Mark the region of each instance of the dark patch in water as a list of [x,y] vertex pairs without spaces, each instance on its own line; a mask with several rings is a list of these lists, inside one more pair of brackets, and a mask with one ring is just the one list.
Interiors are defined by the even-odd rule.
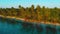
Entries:
[[28,31],[33,28],[34,28],[32,23],[23,23],[22,25],[24,29]]
[[54,25],[52,28],[51,26],[47,25],[46,28],[47,32],[45,33],[49,34],[49,32],[52,34],[57,34],[57,32],[55,31],[57,31]]
[[42,25],[40,25],[36,24],[36,27],[38,34],[42,34],[43,30],[43,29]]

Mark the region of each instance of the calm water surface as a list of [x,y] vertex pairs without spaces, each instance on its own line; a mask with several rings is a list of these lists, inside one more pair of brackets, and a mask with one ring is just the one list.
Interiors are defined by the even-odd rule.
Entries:
[[60,34],[60,26],[49,25],[41,24],[37,24],[33,23],[35,24],[32,23],[24,22],[20,20],[10,19],[4,19],[0,18],[0,34]]

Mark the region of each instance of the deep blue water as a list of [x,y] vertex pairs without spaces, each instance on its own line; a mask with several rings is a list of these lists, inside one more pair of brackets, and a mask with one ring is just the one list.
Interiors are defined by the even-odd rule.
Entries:
[[60,26],[49,25],[41,24],[32,23],[24,22],[20,20],[10,19],[4,19],[0,18],[0,34],[60,34]]

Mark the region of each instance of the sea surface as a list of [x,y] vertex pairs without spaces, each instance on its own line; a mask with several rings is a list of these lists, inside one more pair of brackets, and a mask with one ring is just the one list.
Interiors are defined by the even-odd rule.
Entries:
[[40,23],[42,24],[39,24],[33,23],[21,21],[21,20],[12,19],[6,18],[1,18],[0,16],[0,34],[60,34],[60,26],[48,25]]

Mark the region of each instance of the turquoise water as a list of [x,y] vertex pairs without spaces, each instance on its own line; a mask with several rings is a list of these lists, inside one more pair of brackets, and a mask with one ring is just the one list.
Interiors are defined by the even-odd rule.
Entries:
[[60,34],[60,26],[48,25],[43,24],[39,24],[33,23],[35,24],[32,23],[24,22],[20,20],[10,19],[4,19],[0,18],[0,34]]

